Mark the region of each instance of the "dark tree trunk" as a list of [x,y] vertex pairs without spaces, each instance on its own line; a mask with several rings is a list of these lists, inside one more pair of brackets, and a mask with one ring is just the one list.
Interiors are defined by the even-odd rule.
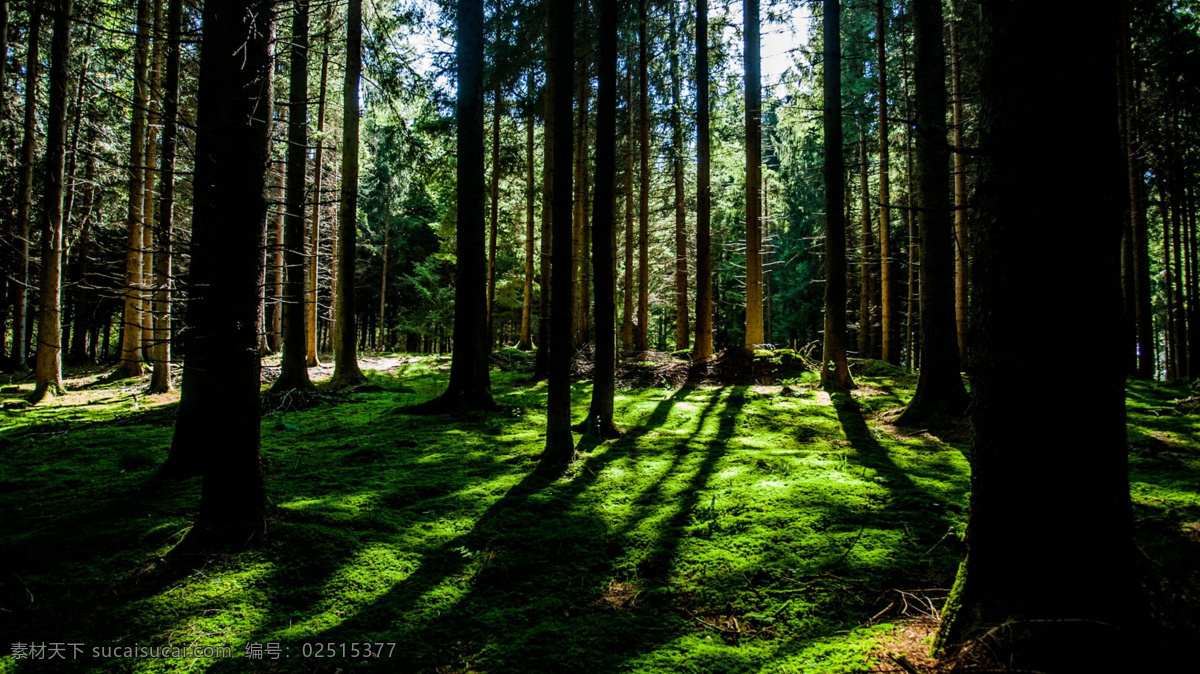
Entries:
[[847,301],[846,234],[844,204],[845,186],[841,99],[840,0],[824,0],[824,64],[823,68],[824,106],[823,116],[826,229],[825,238],[825,298],[824,337],[820,385],[849,390],[855,386],[849,371],[846,352],[848,340],[846,323]]
[[633,195],[634,155],[634,119],[633,70],[636,60],[631,50],[627,60],[625,115],[627,124],[624,181],[624,199],[625,203],[623,296],[621,343],[623,351],[630,352],[634,349],[634,296],[636,292],[634,281],[634,199]]
[[892,260],[891,228],[889,126],[888,112],[889,108],[888,93],[886,39],[888,22],[891,17],[891,4],[877,0],[877,14],[876,29],[879,88],[879,115],[878,119],[879,137],[879,238],[880,254],[882,359],[893,364],[900,364],[900,347],[896,328],[898,324],[895,318],[896,291],[893,276],[895,267]]
[[961,378],[954,307],[955,297],[954,253],[949,208],[949,165],[946,120],[945,54],[942,33],[942,8],[939,0],[913,0],[914,40],[914,80],[916,104],[916,196],[920,244],[921,366],[916,393],[894,423],[916,426],[944,424],[966,412],[969,399]]
[[559,121],[554,127],[553,188],[552,220],[553,224],[552,279],[549,373],[546,444],[541,459],[541,470],[551,474],[561,473],[575,458],[574,440],[571,431],[570,363],[574,349],[572,343],[572,192],[572,177],[573,125],[567,122],[572,119],[572,90],[574,63],[574,3],[570,0],[548,0],[550,29],[547,49],[549,64],[553,117]]
[[187,332],[182,392],[170,459],[184,469],[199,464],[203,478],[199,516],[179,548],[186,550],[245,545],[259,538],[265,531],[265,497],[259,439],[259,359],[255,317],[260,244],[267,217],[266,178],[269,161],[269,136],[272,87],[273,4],[254,0],[207,0],[204,6],[197,121]]
[[649,156],[649,92],[647,22],[647,0],[639,0],[638,46],[639,82],[639,155],[640,161],[639,184],[638,281],[637,321],[635,327],[634,350],[640,352],[648,349],[649,323],[649,205],[650,193]]
[[[1144,640],[1128,628],[1139,616],[1131,524],[1123,372],[1113,365],[1121,353],[1119,266],[1121,175],[1115,84],[1116,13],[1105,13],[1075,40],[1064,42],[1061,36],[1095,5],[1079,0],[1051,4],[1026,1],[984,4],[985,63],[981,78],[982,171],[980,178],[980,218],[975,227],[971,337],[974,429],[970,518],[966,534],[967,555],[941,625],[937,646],[952,647],[990,627],[1004,623],[1003,639],[988,641],[1001,661],[1013,670],[1056,672],[1159,671]],[[1030,385],[1046,375],[1044,340],[1031,338],[1030,326],[1072,348],[1072,358],[1107,366],[1082,368],[1069,397],[1052,386]],[[1029,174],[1030,156],[1072,157],[1075,169],[1046,181]],[[1070,117],[1072,133],[1031,120]],[[1048,64],[1072,63],[1069,77]],[[1039,245],[1029,246],[1030,233],[1036,233]]]
[[309,41],[308,36],[309,0],[294,0],[292,8],[292,31],[289,54],[289,99],[287,120],[288,138],[286,158],[286,185],[284,197],[284,222],[283,257],[284,291],[282,297],[282,335],[280,373],[271,390],[275,392],[312,388],[306,363],[305,278],[307,253],[305,243],[305,205],[308,145],[308,91]]
[[47,124],[46,165],[42,242],[42,265],[39,292],[40,304],[34,390],[30,400],[34,402],[63,392],[61,348],[61,276],[62,262],[64,177],[67,131],[67,117],[73,0],[56,0],[54,10]]
[[[483,73],[483,0],[458,0],[458,33],[457,52],[458,74],[457,136],[458,157],[457,168],[457,249],[453,353],[449,383],[446,391],[436,399],[403,410],[415,413],[434,413],[448,410],[491,409],[495,406],[490,389],[489,346],[486,304],[486,283],[487,265],[484,197],[485,193]],[[570,167],[569,154],[564,166]]]
[[308,367],[316,367],[321,365],[318,356],[317,335],[319,323],[318,289],[319,283],[320,217],[325,196],[323,190],[324,135],[329,59],[329,39],[328,34],[331,30],[331,5],[327,5],[324,19],[322,24],[327,34],[323,41],[323,46],[318,101],[317,132],[322,141],[317,144],[314,158],[313,203],[309,231],[309,249],[311,253],[307,266],[305,307],[306,333],[306,363]]
[[526,114],[526,220],[524,250],[524,266],[520,339],[516,348],[525,351],[532,349],[532,315],[534,263],[535,221],[535,201],[536,197],[534,179],[534,126],[535,116],[533,112],[534,98],[534,76],[532,68],[527,74],[527,99],[530,106]]
[[490,212],[488,242],[486,307],[487,321],[487,338],[489,351],[493,348],[496,338],[494,327],[496,276],[496,260],[498,237],[499,201],[499,184],[501,100],[501,88],[497,85],[493,93],[491,149]]
[[673,180],[675,226],[674,230],[675,254],[674,276],[675,318],[674,350],[680,351],[690,347],[690,332],[688,300],[688,275],[684,171],[683,167],[684,135],[681,113],[678,30],[675,15],[676,2],[671,0],[669,7],[670,37],[669,60],[672,100],[670,117],[672,129],[672,146],[671,157]]
[[599,6],[599,35],[595,199],[592,228],[592,252],[595,288],[595,361],[591,407],[584,425],[585,432],[602,437],[613,437],[618,434],[614,424],[615,365],[616,342],[615,268],[613,251],[616,156],[616,134],[617,0],[595,0]]
[[[539,381],[547,378],[549,370],[550,312],[551,292],[552,219],[554,160],[554,101],[551,92],[553,88],[553,72],[547,67],[546,80],[542,94],[544,113],[543,136],[542,204],[539,280],[538,331],[534,380]],[[548,27],[547,46],[552,40],[553,27]]]
[[[364,383],[366,379],[358,366],[354,283],[356,260],[357,216],[358,211],[360,86],[362,59],[362,0],[349,0],[347,14],[347,34],[346,65],[343,95],[342,166],[340,200],[338,216],[338,253],[336,257],[337,277],[335,289],[336,307],[334,318],[334,359],[335,369],[329,383],[330,389],[347,388]],[[459,181],[460,191],[466,183]]]
[[872,318],[877,302],[875,295],[874,266],[875,267],[873,227],[871,222],[870,199],[868,179],[869,164],[866,149],[866,134],[864,129],[859,143],[861,232],[860,299],[859,358],[874,358],[875,342],[873,332]]
[[710,216],[711,211],[710,164],[709,62],[708,55],[708,0],[697,0],[696,13],[696,82],[697,132],[697,200],[696,251],[696,277],[697,281],[695,342],[694,359],[699,362],[710,358],[713,353],[713,292]]

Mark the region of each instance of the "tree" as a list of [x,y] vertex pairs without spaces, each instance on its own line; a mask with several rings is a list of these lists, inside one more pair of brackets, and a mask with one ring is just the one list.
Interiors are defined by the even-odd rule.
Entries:
[[[306,335],[306,363],[308,367],[315,367],[320,365],[317,346],[319,265],[320,217],[323,198],[323,173],[325,137],[325,125],[329,60],[329,39],[327,35],[323,40],[321,71],[318,99],[317,128],[317,140],[314,160],[313,203],[309,231],[309,248],[313,253],[308,260],[306,282],[305,317],[307,326]],[[332,5],[327,5],[322,25],[327,33],[331,23]]]
[[171,456],[165,469],[174,461],[176,468],[199,466],[203,478],[199,516],[178,549],[186,550],[245,545],[261,536],[265,529],[265,495],[260,457],[259,380],[260,371],[256,314],[259,248],[267,218],[266,185],[270,115],[273,90],[273,4],[268,0],[207,0],[204,5],[197,106],[193,220],[183,382]]
[[536,193],[534,179],[534,128],[535,124],[534,103],[534,76],[532,68],[527,74],[526,96],[528,101],[528,108],[526,112],[526,183],[525,187],[526,205],[526,219],[524,249],[524,268],[520,338],[517,348],[527,351],[533,347],[532,329],[535,223],[535,205]]
[[696,65],[697,149],[697,215],[696,238],[696,332],[694,360],[704,361],[713,355],[712,271],[711,236],[710,230],[711,208],[710,168],[711,164],[709,92],[708,23],[708,11],[707,0],[696,0]]
[[[985,49],[981,83],[982,166],[979,184],[979,218],[973,230],[971,339],[974,428],[970,517],[966,534],[967,551],[935,644],[944,651],[995,625],[1007,622],[1006,639],[989,644],[1006,665],[1027,671],[1072,672],[1155,670],[1135,624],[1139,617],[1128,472],[1123,367],[1083,367],[1074,395],[1064,396],[1053,387],[1030,385],[1045,375],[1044,342],[1030,338],[1030,327],[1073,347],[1073,357],[1089,363],[1120,363],[1122,343],[1119,273],[1122,199],[1120,150],[1116,114],[1116,12],[1106,12],[1076,40],[1064,42],[1061,35],[1095,4],[1078,0],[1052,4],[1025,1],[984,4],[983,28]],[[1029,156],[1073,157],[1076,169],[1049,181],[1028,173]],[[1071,119],[1071,128],[1029,123],[1049,116]],[[1068,78],[1048,64],[1074,63]],[[1028,245],[1030,233],[1037,233],[1037,246]]]
[[688,274],[685,197],[683,160],[684,146],[684,131],[681,116],[678,28],[675,18],[676,0],[669,0],[670,41],[669,50],[669,65],[671,84],[671,107],[670,120],[672,128],[672,144],[671,158],[673,181],[675,224],[674,288],[675,302],[675,332],[674,347],[676,351],[687,349],[690,343],[688,308]]
[[559,121],[553,127],[554,165],[552,214],[553,234],[549,356],[546,445],[541,458],[540,470],[552,474],[561,473],[575,458],[574,440],[571,431],[570,363],[574,349],[572,342],[572,308],[573,304],[572,271],[572,171],[573,125],[565,122],[572,119],[572,88],[574,64],[574,3],[570,0],[548,0],[549,24],[547,46],[550,95],[553,108],[553,118]]
[[584,423],[584,431],[601,437],[616,437],[618,433],[614,425],[616,328],[614,236],[616,153],[617,25],[617,0],[597,0],[600,15],[598,69],[596,176],[592,231],[592,251],[595,287],[595,363],[590,411]]
[[960,361],[956,335],[954,305],[954,255],[948,205],[949,163],[946,127],[945,53],[942,35],[942,9],[939,0],[913,0],[912,7],[914,26],[914,82],[916,109],[916,196],[920,245],[921,365],[916,393],[894,423],[911,426],[940,424],[963,414],[970,402],[959,372]]
[[890,223],[890,171],[887,63],[886,40],[888,20],[890,16],[890,4],[885,4],[884,0],[877,0],[876,42],[877,46],[879,113],[878,117],[879,143],[879,226],[881,297],[881,357],[888,362],[897,365],[900,361],[900,352],[897,337],[895,314],[895,289],[893,281],[893,272]]
[[174,225],[176,157],[178,136],[180,61],[182,18],[182,0],[169,0],[166,17],[167,29],[165,81],[163,89],[163,123],[160,177],[161,185],[161,196],[158,225],[156,229],[157,251],[155,258],[155,359],[149,391],[153,393],[167,392],[173,389],[170,374],[172,319],[171,314],[172,240]]
[[[968,279],[969,240],[967,214],[967,183],[966,156],[964,152],[964,126],[962,78],[962,53],[960,49],[960,21],[958,16],[952,16],[949,24],[952,97],[952,117],[954,146],[953,159],[954,208],[955,310],[957,341],[960,365],[968,362],[966,344],[968,300]],[[950,12],[955,13],[953,0]]]
[[824,47],[823,92],[824,165],[826,225],[825,240],[825,268],[826,272],[824,334],[821,374],[821,385],[847,389],[855,387],[849,371],[847,360],[846,304],[847,300],[846,243],[844,204],[845,185],[841,102],[840,0],[824,0]]
[[139,376],[143,373],[143,349],[142,338],[144,291],[143,242],[146,223],[144,194],[146,178],[147,115],[150,95],[149,88],[151,9],[150,0],[138,0],[136,35],[134,58],[134,85],[130,139],[129,170],[128,244],[125,253],[125,281],[120,362],[111,376],[115,379]]
[[42,244],[42,271],[40,279],[38,341],[35,372],[35,388],[30,399],[35,402],[63,392],[61,346],[61,277],[63,230],[64,165],[66,150],[66,119],[69,79],[68,69],[71,57],[71,28],[72,0],[56,0],[54,11],[48,113]]
[[[434,400],[401,409],[413,413],[435,413],[452,410],[494,408],[489,373],[490,357],[486,300],[487,261],[485,243],[485,214],[483,198],[485,194],[483,96],[483,0],[458,0],[457,51],[458,78],[457,133],[457,249],[453,349],[449,384],[446,391]],[[563,165],[570,171],[570,144],[567,144],[568,157]]]
[[25,370],[27,366],[26,340],[29,328],[27,324],[28,313],[29,257],[29,245],[32,207],[33,163],[35,150],[37,126],[37,103],[39,50],[41,19],[41,4],[39,0],[30,0],[30,18],[28,44],[26,57],[24,126],[20,160],[17,223],[17,258],[15,262],[17,276],[14,290],[12,354],[14,369]]
[[639,132],[640,169],[639,173],[638,282],[637,320],[635,328],[634,351],[646,351],[649,345],[649,202],[650,197],[649,144],[649,92],[647,18],[647,0],[639,0],[638,28]]
[[333,389],[347,388],[359,385],[367,380],[358,366],[354,284],[355,274],[358,206],[360,87],[362,60],[362,0],[349,0],[347,12],[347,36],[346,65],[343,96],[342,168],[338,228],[337,278],[335,283],[334,350],[335,369],[328,386]]
[[745,348],[750,351],[765,341],[763,318],[761,235],[761,167],[762,160],[761,143],[761,72],[759,0],[746,0],[744,14],[746,98],[745,107],[746,195],[746,319]]
[[305,303],[306,250],[305,245],[305,203],[308,148],[308,42],[309,0],[295,0],[293,4],[289,73],[289,100],[287,120],[288,138],[286,162],[286,188],[284,196],[284,238],[282,243],[284,255],[284,281],[282,301],[282,353],[279,376],[271,388],[273,392],[313,388],[307,371]]

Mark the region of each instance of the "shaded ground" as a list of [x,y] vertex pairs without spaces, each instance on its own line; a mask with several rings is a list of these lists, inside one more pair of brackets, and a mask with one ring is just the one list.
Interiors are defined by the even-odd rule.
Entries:
[[[0,412],[0,629],[10,642],[75,642],[92,646],[230,646],[234,658],[21,661],[0,656],[0,671],[338,671],[348,669],[444,672],[819,672],[902,671],[889,650],[924,668],[921,650],[959,559],[968,485],[965,432],[902,436],[875,417],[911,394],[912,379],[884,367],[879,377],[857,375],[864,391],[831,399],[806,376],[772,385],[634,389],[618,392],[616,406],[625,437],[601,444],[581,440],[582,460],[567,477],[551,482],[529,476],[543,443],[545,389],[514,366],[493,374],[498,401],[508,412],[487,417],[409,417],[391,413],[396,407],[430,398],[446,387],[449,359],[395,357],[363,362],[381,391],[352,394],[304,411],[269,414],[263,420],[263,452],[273,513],[267,545],[251,552],[211,559],[199,569],[173,571],[162,557],[187,529],[199,502],[197,482],[159,484],[151,477],[169,442],[172,396],[138,397],[134,388],[110,386],[73,393],[46,407]],[[1130,396],[1133,488],[1144,550],[1163,569],[1162,600],[1187,608],[1186,583],[1197,581],[1200,509],[1196,419],[1173,400],[1189,397],[1182,389],[1137,384]],[[280,659],[247,660],[244,650],[252,644],[280,644]],[[383,658],[361,658],[365,642],[387,644]],[[588,386],[575,386],[576,417],[585,414]]]

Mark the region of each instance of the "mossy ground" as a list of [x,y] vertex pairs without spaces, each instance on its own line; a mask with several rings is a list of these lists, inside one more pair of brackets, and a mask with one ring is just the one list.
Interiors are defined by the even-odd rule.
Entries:
[[[231,646],[234,658],[75,660],[69,668],[98,671],[336,671],[344,669],[456,672],[852,672],[872,669],[899,623],[938,606],[961,555],[955,534],[965,523],[969,474],[965,433],[902,435],[875,417],[907,399],[916,380],[890,368],[875,367],[857,375],[860,391],[830,398],[807,375],[778,385],[619,390],[615,406],[624,437],[601,444],[581,438],[581,461],[563,479],[548,481],[531,475],[543,443],[545,388],[517,369],[493,372],[496,399],[506,411],[486,416],[403,417],[392,410],[439,394],[448,381],[448,358],[390,358],[368,376],[384,391],[351,394],[346,401],[263,417],[263,457],[272,512],[267,543],[251,551],[212,558],[197,568],[175,571],[164,557],[193,521],[199,499],[199,482],[162,483],[152,476],[170,444],[172,395],[144,397],[129,382],[74,392],[41,407],[0,412],[0,625],[7,642],[73,642],[96,646]],[[1130,391],[1133,490],[1144,549],[1174,574],[1195,574],[1200,522],[1198,431],[1181,389],[1137,383]],[[316,658],[317,645],[366,643],[397,644],[380,659]],[[287,658],[257,661],[242,657],[249,643],[282,643]],[[0,671],[63,671],[63,661],[17,661],[5,656]],[[574,386],[576,422],[585,416],[589,385]]]

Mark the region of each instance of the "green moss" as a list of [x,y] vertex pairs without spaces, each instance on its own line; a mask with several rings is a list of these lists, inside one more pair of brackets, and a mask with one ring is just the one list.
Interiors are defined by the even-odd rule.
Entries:
[[[293,657],[262,665],[270,671],[301,671],[305,666],[392,671],[848,672],[868,669],[888,624],[864,625],[882,609],[879,592],[894,587],[946,587],[960,562],[957,552],[939,543],[948,528],[964,525],[970,472],[960,445],[894,435],[871,416],[912,392],[909,375],[860,376],[861,392],[831,399],[804,373],[782,386],[622,390],[614,402],[624,437],[606,442],[580,440],[580,462],[566,477],[550,482],[532,475],[544,442],[546,386],[513,369],[493,372],[494,394],[506,412],[472,417],[394,415],[395,408],[430,398],[446,388],[449,360],[419,357],[369,375],[383,390],[263,418],[262,452],[272,510],[267,543],[255,550],[210,560],[192,573],[173,575],[159,560],[185,533],[199,504],[198,481],[162,484],[151,477],[171,441],[168,411],[175,397],[151,402],[119,387],[63,397],[46,408],[13,413],[0,430],[0,496],[0,542],[13,562],[13,573],[0,576],[0,626],[16,640],[61,639],[98,644],[231,646],[238,657],[228,660],[81,662],[76,667],[93,671],[246,671],[245,644],[281,642]],[[1173,402],[1187,392],[1135,384],[1130,393],[1131,475],[1139,517],[1156,528],[1141,541],[1149,553],[1171,565],[1181,524],[1200,519],[1199,489],[1186,478],[1197,466],[1195,423]],[[390,659],[317,661],[300,657],[303,643],[397,642]],[[573,386],[575,422],[585,416],[590,385]],[[15,669],[14,661],[0,657],[0,671]]]

